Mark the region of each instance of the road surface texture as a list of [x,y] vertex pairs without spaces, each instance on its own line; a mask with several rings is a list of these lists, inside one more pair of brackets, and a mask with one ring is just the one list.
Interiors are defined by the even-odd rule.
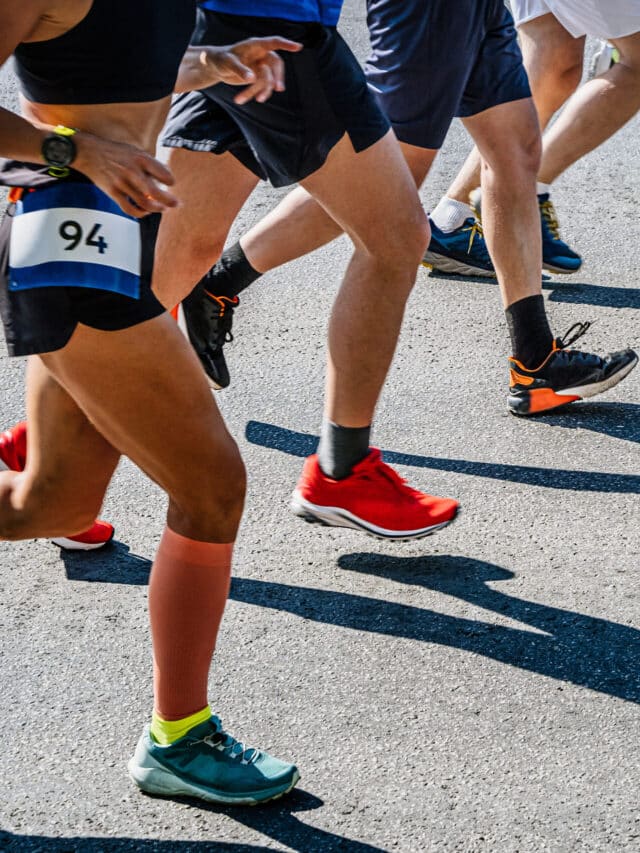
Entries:
[[[163,527],[164,497],[127,460],[120,464],[102,513],[117,526],[117,542],[103,554],[66,555],[47,542],[0,543],[0,693],[1,745],[0,850],[15,851],[185,853],[283,851],[520,853],[640,850],[639,770],[640,635],[638,613],[640,453],[640,369],[604,398],[533,420],[519,420],[506,413],[508,339],[496,284],[419,274],[398,352],[379,410],[374,441],[413,485],[462,500],[463,511],[455,526],[416,544],[383,544],[355,533],[308,526],[288,513],[287,503],[305,455],[313,450],[321,417],[325,332],[328,313],[350,251],[345,239],[267,276],[241,299],[236,342],[228,348],[233,386],[216,396],[241,447],[249,472],[248,503],[235,558],[235,576],[211,679],[211,701],[231,733],[299,764],[303,778],[295,794],[267,807],[227,809],[152,799],[140,794],[128,780],[125,765],[151,709],[151,658],[146,609],[148,572]],[[596,321],[581,344],[595,352],[640,344],[638,264],[640,184],[638,120],[560,179],[554,194],[566,239],[584,254],[584,270],[570,278],[545,280],[544,293],[557,335],[577,321]],[[468,150],[465,133],[456,125],[422,196],[427,207],[434,205]],[[24,416],[22,361],[0,357],[2,426]],[[347,4],[341,27],[362,57],[366,49],[362,2]],[[279,195],[262,187],[239,219],[237,234],[269,210]],[[2,77],[2,104],[14,104],[14,82],[6,69]]]

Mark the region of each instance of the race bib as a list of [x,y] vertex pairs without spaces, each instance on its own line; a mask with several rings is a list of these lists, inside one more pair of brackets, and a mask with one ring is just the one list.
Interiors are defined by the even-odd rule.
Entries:
[[53,286],[73,286],[111,291],[137,299],[140,295],[141,240],[139,222],[124,213],[117,204],[92,184],[58,184],[51,187],[25,194],[17,204],[11,227],[9,266],[10,276],[9,289],[14,291]]

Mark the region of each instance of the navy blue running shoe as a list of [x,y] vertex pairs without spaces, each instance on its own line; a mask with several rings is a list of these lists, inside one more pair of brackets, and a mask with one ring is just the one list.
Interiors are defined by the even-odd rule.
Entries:
[[439,229],[430,218],[431,240],[422,262],[423,266],[445,273],[467,276],[495,277],[495,270],[487,249],[480,222],[470,216],[459,228],[451,232],[445,232]]
[[554,206],[548,193],[538,195],[542,232],[542,242],[543,268],[551,272],[559,274],[570,274],[579,270],[582,264],[582,258],[561,239],[559,231],[559,225]]

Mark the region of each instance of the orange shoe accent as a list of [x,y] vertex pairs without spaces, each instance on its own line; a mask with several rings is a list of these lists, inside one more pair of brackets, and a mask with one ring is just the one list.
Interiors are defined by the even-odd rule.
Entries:
[[581,399],[580,395],[561,395],[548,388],[544,388],[529,391],[529,414],[539,413],[544,411],[553,409]]
[[534,383],[535,379],[533,377],[525,376],[516,372],[512,367],[510,370],[510,383],[511,387],[518,385],[528,386]]
[[22,197],[24,193],[24,188],[18,187],[11,187],[8,193],[7,200],[10,203],[17,203]]
[[180,304],[179,302],[175,307],[170,310],[170,313],[176,322],[178,322],[178,315]]

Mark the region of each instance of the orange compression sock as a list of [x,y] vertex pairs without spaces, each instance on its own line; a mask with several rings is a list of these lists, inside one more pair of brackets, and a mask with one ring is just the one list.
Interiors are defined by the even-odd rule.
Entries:
[[197,541],[183,536],[166,527],[157,552],[149,581],[149,611],[153,643],[155,712],[166,721],[181,719],[200,711],[207,705],[207,680],[218,631],[229,592],[233,543],[220,544]]

